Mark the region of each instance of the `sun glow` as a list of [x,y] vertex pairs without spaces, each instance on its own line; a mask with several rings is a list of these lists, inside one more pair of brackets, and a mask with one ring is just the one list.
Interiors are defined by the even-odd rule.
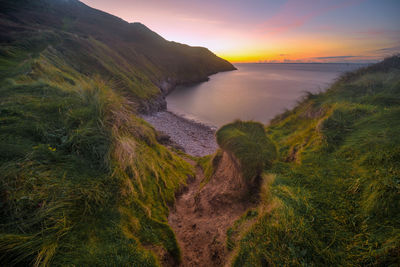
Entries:
[[371,0],[344,0],[326,1],[304,0],[266,1],[191,1],[131,0],[116,0],[112,2],[105,0],[82,0],[87,4],[121,17],[130,22],[139,21],[158,33],[166,39],[194,46],[205,46],[219,56],[233,62],[372,62],[400,52],[400,21],[398,17],[400,10],[400,2],[396,0],[379,1]]

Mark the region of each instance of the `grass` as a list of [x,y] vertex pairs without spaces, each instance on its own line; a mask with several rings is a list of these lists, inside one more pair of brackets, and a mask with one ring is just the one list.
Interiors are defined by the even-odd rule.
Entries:
[[[76,65],[86,61],[65,57],[71,47],[66,47],[62,54],[59,49],[64,45],[61,34],[45,33],[39,37],[9,46],[2,46],[0,60],[3,70],[0,85],[0,178],[1,211],[0,222],[0,263],[5,266],[20,265],[48,266],[71,265],[108,265],[159,266],[159,260],[154,251],[166,251],[176,262],[180,262],[180,251],[173,232],[167,223],[168,208],[174,201],[174,192],[194,173],[190,164],[157,143],[153,128],[135,115],[137,106],[154,92],[155,86],[146,79],[140,80],[140,86],[128,79],[126,89],[102,74],[103,67],[111,69],[115,73],[120,71],[122,78],[124,71],[106,59],[112,53],[95,41],[75,39],[74,43],[84,42],[94,51],[91,56],[103,54],[102,67],[88,64],[90,75],[81,72]],[[85,46],[80,43],[78,53],[85,53]]]
[[235,69],[232,65],[203,48],[195,48],[167,41],[140,24],[131,24],[105,13],[89,8],[81,3],[68,1],[19,1],[1,1],[2,26],[0,52],[0,158],[0,264],[5,266],[22,265],[47,266],[91,266],[96,265],[119,266],[160,266],[159,253],[169,255],[176,264],[180,262],[180,250],[173,232],[167,223],[169,207],[175,200],[175,191],[186,183],[187,176],[193,176],[193,167],[180,157],[157,143],[154,129],[135,114],[151,109],[161,97],[159,85],[166,81],[171,85],[202,80],[216,71]]
[[[139,94],[139,100],[143,100],[141,94],[150,95],[160,91],[155,87],[165,81],[172,84],[190,82],[203,81],[212,73],[225,70],[231,70],[235,68],[228,62],[223,60],[204,48],[189,46],[167,41],[140,23],[129,23],[111,15],[91,8],[81,3],[76,2],[44,0],[34,1],[20,0],[16,1],[2,1],[0,5],[3,18],[2,24],[4,44],[24,41],[30,37],[40,36],[44,34],[50,34],[57,38],[55,43],[43,42],[44,45],[62,43],[61,50],[56,44],[53,48],[63,54],[63,59],[79,71],[87,75],[92,75],[94,69],[106,79],[114,81],[126,90],[132,90],[132,94]],[[146,104],[145,100],[142,104]]]
[[220,128],[216,134],[217,141],[220,148],[234,156],[239,162],[245,179],[249,181],[250,185],[254,180],[254,179],[260,175],[264,168],[270,167],[277,156],[276,148],[274,144],[266,135],[263,124],[255,122],[248,122],[236,121]]
[[214,154],[205,156],[197,159],[198,164],[200,165],[204,173],[204,178],[201,182],[201,187],[202,187],[207,184],[210,180],[213,174],[215,173],[219,163],[222,158],[222,153],[224,152],[220,149],[218,149]]
[[[398,100],[400,92],[400,72],[399,57],[395,56],[377,64],[342,76],[327,92],[316,95],[311,94],[295,108],[276,118],[266,127],[266,131],[279,148],[280,159],[267,172],[275,176],[274,181],[263,187],[261,201],[257,209],[258,215],[251,227],[247,227],[235,234],[241,240],[231,239],[230,247],[235,247],[233,266],[301,265],[306,266],[397,266],[400,262],[400,211],[399,156],[400,108]],[[241,221],[239,220],[232,231],[240,229]]]
[[[119,266],[160,266],[158,253],[165,252],[178,264],[180,260],[180,250],[173,232],[167,223],[168,207],[174,202],[174,193],[194,171],[191,166],[179,156],[157,143],[153,128],[135,115],[139,109],[146,110],[148,104],[161,94],[157,86],[165,80],[172,84],[203,80],[214,71],[232,69],[231,65],[202,48],[193,48],[166,41],[140,24],[129,24],[108,15],[69,1],[20,1],[1,2],[2,24],[0,55],[0,252],[0,264],[6,266],[89,266],[96,265]],[[227,245],[234,253],[233,266],[299,265],[320,266],[399,266],[400,236],[399,140],[400,124],[400,58],[395,56],[378,64],[344,75],[325,93],[316,95],[310,94],[296,108],[277,117],[265,128],[259,123],[238,121],[223,127],[216,133],[220,147],[237,158],[247,179],[251,180],[256,176],[264,177],[259,206],[243,215],[228,231]],[[212,176],[221,153],[199,160],[205,171],[206,179]]]

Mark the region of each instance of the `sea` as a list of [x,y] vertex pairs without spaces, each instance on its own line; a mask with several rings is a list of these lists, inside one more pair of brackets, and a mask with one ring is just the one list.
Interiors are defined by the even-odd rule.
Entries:
[[220,73],[210,76],[209,81],[197,84],[176,87],[167,97],[167,109],[171,112],[183,117],[214,127],[219,127],[236,119],[257,121],[267,124],[272,118],[288,109],[292,108],[305,96],[307,92],[316,93],[326,90],[342,73],[355,70],[366,66],[365,64],[345,63],[270,63],[245,63],[234,65],[238,70]]

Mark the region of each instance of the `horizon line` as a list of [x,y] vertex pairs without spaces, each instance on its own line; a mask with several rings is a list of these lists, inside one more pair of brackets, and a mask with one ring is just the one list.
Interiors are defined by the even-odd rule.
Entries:
[[382,60],[375,60],[377,61],[361,62],[316,62],[318,61],[314,62],[229,62],[232,64],[372,64],[380,62]]

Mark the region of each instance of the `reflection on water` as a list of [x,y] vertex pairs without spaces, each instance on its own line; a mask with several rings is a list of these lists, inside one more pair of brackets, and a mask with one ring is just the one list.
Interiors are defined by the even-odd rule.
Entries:
[[254,120],[266,123],[275,116],[287,109],[292,108],[306,91],[317,92],[324,89],[338,77],[340,73],[356,69],[364,65],[356,64],[236,64],[238,70],[221,73],[211,76],[209,81],[195,85],[176,88],[167,98],[168,110],[180,115],[211,125],[220,126],[236,119]]

